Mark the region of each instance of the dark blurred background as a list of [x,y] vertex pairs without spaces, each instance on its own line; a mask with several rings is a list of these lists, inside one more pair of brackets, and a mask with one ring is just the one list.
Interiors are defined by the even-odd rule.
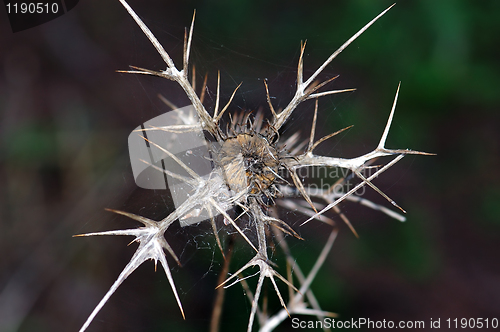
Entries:
[[[320,146],[319,153],[350,158],[370,151],[376,146],[387,120],[398,83],[402,82],[399,102],[387,143],[389,148],[407,148],[436,153],[434,157],[409,155],[374,182],[408,211],[405,224],[380,213],[352,203],[341,206],[361,236],[357,240],[339,218],[340,235],[313,286],[322,308],[339,313],[341,319],[365,317],[375,320],[418,320],[466,318],[500,318],[500,189],[499,182],[500,100],[499,1],[424,0],[400,2],[325,68],[323,78],[341,74],[331,88],[358,88],[355,92],[320,99],[318,132],[325,134],[353,124],[351,131]],[[132,65],[157,70],[166,69],[159,55],[117,0],[82,0],[73,10],[49,23],[13,34],[3,10],[0,18],[0,331],[77,331],[132,256],[136,246],[129,237],[72,238],[73,234],[139,226],[130,220],[106,212],[104,208],[120,209],[154,218],[164,217],[172,210],[166,192],[136,189],[128,159],[127,136],[136,126],[169,109],[158,100],[158,92],[180,107],[188,103],[180,88],[168,80],[115,73]],[[307,41],[304,76],[309,77],[338,46],[393,2],[389,1],[150,1],[129,1],[178,64],[182,62],[182,37],[196,8],[196,18],[192,56],[199,85],[209,72],[207,106],[214,102],[217,70],[221,70],[223,100],[227,101],[233,89],[243,80],[231,110],[266,108],[263,79],[267,79],[275,108],[286,106],[293,95],[301,39]],[[123,283],[91,325],[88,331],[207,331],[215,284],[223,261],[207,226],[174,229],[170,239],[184,266],[172,270],[187,317],[183,322],[162,269],[154,274],[154,264],[148,261]],[[327,237],[326,228],[312,222],[299,229],[306,241],[289,239],[298,264],[307,272]],[[245,330],[251,305],[237,284],[227,291],[222,331]],[[308,137],[314,103],[310,101],[297,110],[284,135],[299,130]],[[389,207],[384,199],[369,191],[366,197]],[[250,255],[249,250],[237,244],[235,254]],[[245,262],[235,257],[230,270],[234,271]],[[271,308],[280,308],[270,288]],[[278,330],[291,330],[291,322],[286,320]]]

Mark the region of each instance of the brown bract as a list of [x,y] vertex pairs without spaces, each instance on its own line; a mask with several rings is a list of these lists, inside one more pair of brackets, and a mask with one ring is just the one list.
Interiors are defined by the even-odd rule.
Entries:
[[239,192],[248,188],[248,193],[252,195],[264,195],[269,198],[275,197],[276,191],[270,188],[276,179],[276,175],[279,167],[279,157],[276,149],[265,139],[256,133],[254,134],[240,134],[233,138],[227,139],[222,146],[219,156],[219,161],[225,173],[228,186],[235,192]]

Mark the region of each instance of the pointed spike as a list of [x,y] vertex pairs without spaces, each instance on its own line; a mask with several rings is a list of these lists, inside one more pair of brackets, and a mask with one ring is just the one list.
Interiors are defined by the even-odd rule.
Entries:
[[177,256],[171,247],[163,236],[159,238],[159,242],[162,248],[166,249],[170,254],[179,266],[181,267],[182,265],[179,260]]
[[111,212],[125,216],[142,223],[146,226],[157,227],[157,222],[148,218],[131,213],[113,209],[105,208],[105,210]]
[[[195,179],[201,180],[201,177],[197,174],[183,162],[176,156],[164,148],[152,141],[143,136],[139,135],[141,137],[145,140],[159,149],[163,152],[169,155],[169,157],[173,159],[175,161],[183,168]],[[156,128],[158,127],[154,127],[152,128]]]
[[[80,237],[99,236],[135,236],[139,235],[142,231],[142,229],[140,228],[135,228],[137,229],[116,230],[97,232],[73,235],[72,237]],[[136,241],[137,240],[133,240],[132,242]]]
[[236,221],[240,218],[246,214],[248,214],[249,209],[245,206],[239,202],[235,203],[243,209],[243,212],[242,212],[235,218],[232,220]]
[[216,119],[216,122],[218,122],[222,116],[229,106],[233,99],[237,91],[242,84],[244,82],[241,82],[235,89],[232,94],[228,102],[225,107],[221,110],[220,115],[219,113]]
[[[187,67],[186,70],[179,71],[166,51],[146,25],[142,21],[127,3],[125,0],[119,0],[133,18],[147,37],[157,50],[169,68],[164,71],[160,75],[147,72],[148,74],[164,77],[176,81],[182,88],[193,105],[200,118],[200,121],[209,132],[217,137],[218,132],[218,128],[212,121],[212,119],[200,101],[196,93],[192,88],[187,78]],[[186,64],[188,63],[191,43],[192,32],[194,24],[194,15],[193,18],[193,22],[191,26],[190,35],[184,56]],[[139,72],[145,74],[146,72]]]
[[316,81],[312,83],[310,87],[308,88],[306,92],[305,92],[307,96],[311,95],[311,94],[327,84],[331,82],[339,77],[339,75],[337,75],[333,77],[324,81],[324,82],[315,85],[315,83]]
[[295,291],[300,294],[302,294],[302,292],[298,289],[289,281],[285,278],[275,271],[273,269],[273,275],[277,277],[287,285],[293,289]]
[[318,99],[316,99],[315,103],[315,107],[312,125],[311,130],[309,143],[306,153],[312,152],[314,144],[314,139],[316,127],[317,118],[318,108]]
[[302,308],[294,308],[294,313],[303,315],[316,316],[321,318],[328,317],[335,318],[340,316],[336,313],[320,310],[316,309],[312,309],[304,307]]
[[168,280],[173,292],[179,308],[183,317],[184,321],[185,320],[185,316],[183,308],[179,297],[177,292],[171,272],[167,261],[165,256],[162,252],[159,256],[160,262],[162,265]]
[[304,239],[297,235],[295,234],[297,234],[294,230],[293,233],[283,227],[276,224],[273,224],[274,228],[275,227],[284,233],[297,238],[301,240],[305,240]]
[[[300,103],[309,98],[314,98],[334,93],[338,93],[339,91],[315,94],[308,97],[305,92],[310,85],[315,81],[317,77],[336,57],[339,54],[365,31],[376,21],[395,5],[392,5],[372,20],[351,37],[324,62],[307,81],[301,84],[297,83],[297,89],[295,94],[291,101],[279,115],[277,119],[273,122],[273,126],[278,130],[280,129]],[[300,60],[299,62],[299,67],[301,67]]]
[[295,171],[293,170],[290,174],[295,185],[299,190],[299,191],[304,198],[309,204],[316,213],[318,213],[318,212],[315,207],[301,182],[297,175]]
[[347,217],[340,209],[338,206],[334,206],[336,207],[333,207],[334,211],[339,214],[340,217],[349,228],[351,231],[355,236],[355,237],[359,239],[359,236],[357,232]]
[[353,127],[353,125],[346,127],[335,132],[330,134],[323,137],[312,145],[311,152],[321,143],[326,140],[337,135],[338,134],[344,131]]
[[232,225],[240,234],[250,245],[257,253],[258,251],[258,250],[243,232],[236,224],[232,218],[227,214],[225,210],[221,208],[213,198],[209,198],[209,200],[210,204],[222,214]]
[[160,93],[157,95],[160,100],[169,107],[173,110],[178,108],[178,107],[167,99],[162,95]]
[[351,89],[334,90],[318,93],[312,94],[305,98],[306,100],[311,99],[322,97],[328,95],[341,93],[348,92],[356,91],[356,88],[349,88]]
[[291,317],[290,313],[287,308],[279,290],[274,279],[272,275],[271,274],[270,278],[274,288],[277,294],[281,304],[283,306],[287,313],[289,318]]
[[377,149],[385,149],[385,144],[388,134],[393,118],[399,93],[401,82],[399,82],[396,94],[394,100],[390,115],[388,119],[387,123],[380,141],[378,145]]
[[264,81],[263,79],[265,85],[266,91],[267,100],[270,110],[272,113],[274,121],[277,119],[277,115],[271,102],[268,88],[267,81],[265,78]]
[[330,63],[339,54],[346,48],[363,33],[374,23],[396,4],[393,4],[369,22],[364,26],[355,34],[350,38],[330,56],[316,71],[305,83],[306,86],[309,86],[316,78]]
[[405,222],[406,218],[402,215],[383,206],[379,204],[373,203],[372,201],[355,196],[357,197],[352,196],[347,199],[349,200],[360,204],[372,209],[380,211],[390,217],[400,221],[401,222]]
[[397,154],[416,155],[421,155],[434,156],[438,154],[417,151],[406,149],[394,149],[396,150],[389,149],[385,149],[385,148],[381,150],[393,154]]
[[[316,214],[301,224],[300,226],[304,225],[313,219],[329,210],[344,200],[366,184],[364,181],[357,185],[345,194],[331,203]],[[390,162],[367,179],[370,181],[375,178],[400,160],[406,155],[400,154]]]
[[[280,205],[284,207],[293,211],[297,211],[307,216],[314,216],[315,214],[316,213],[312,210],[308,208],[310,207],[307,205],[307,207],[299,205],[295,202],[288,200],[280,200],[282,201],[278,201],[278,205]],[[322,222],[331,226],[335,225],[335,222],[331,219],[323,215],[319,215],[316,219]],[[308,204],[306,201],[305,203]]]
[[184,28],[184,32],[183,49],[183,74],[187,79],[188,71],[188,65],[187,61],[188,61],[186,56],[187,54],[187,28]]
[[215,123],[218,116],[219,103],[220,99],[220,69],[218,72],[217,95],[216,96],[216,101],[214,113],[213,118]]
[[168,54],[147,26],[143,22],[125,0],[119,0],[121,4],[122,4],[138,25],[150,41],[157,50],[160,55],[163,59],[169,68],[176,68],[172,60]]
[[[194,64],[192,66],[192,78],[191,82],[192,82],[191,84],[194,92],[195,90],[196,92],[196,71],[195,67],[196,68]],[[200,97],[200,101],[201,103],[201,99]]]
[[206,73],[204,79],[203,86],[202,84],[202,89],[200,95],[200,102],[203,103],[204,101],[206,90],[207,85],[208,73]]
[[223,286],[229,282],[229,281],[238,277],[238,275],[242,273],[246,269],[255,265],[254,259],[252,259],[228,278],[225,280],[214,289],[217,289]]
[[247,332],[251,332],[252,330],[253,323],[258,306],[258,301],[261,293],[262,287],[265,277],[262,273],[259,277],[259,278],[257,286],[252,304],[251,313],[249,318],[249,322],[247,330]]
[[139,67],[133,66],[129,67],[135,70],[118,70],[115,72],[122,73],[135,74],[150,75],[169,79],[170,80],[175,80],[175,78],[167,72],[166,71],[162,72],[159,72]]
[[159,167],[155,165],[148,161],[142,160],[144,159],[139,159],[139,161],[140,161],[159,171],[172,177],[180,180],[184,182],[193,186],[193,181],[197,181],[177,174],[169,171],[165,169]]
[[253,277],[259,274],[261,272],[259,271],[258,271],[255,273],[244,277],[240,274],[236,275],[238,276],[238,279],[234,281],[230,284],[223,287],[225,289],[229,288],[235,285],[236,284],[240,283],[240,284],[248,279]]
[[[273,221],[273,226],[276,227],[285,233],[289,235],[293,236],[298,239],[303,240],[305,240],[303,238],[298,235],[292,227],[287,224],[283,221],[279,219],[275,218],[272,218],[267,220],[272,221]],[[283,227],[281,226],[278,225],[283,225]]]
[[299,86],[303,84],[303,57],[305,50],[307,40],[302,43],[301,41],[301,49],[299,59],[297,77],[297,86]]
[[146,252],[149,249],[145,246],[141,247],[134,254],[132,258],[120,274],[116,280],[105,295],[94,309],[82,327],[79,332],[85,331],[98,313],[109,299],[128,276],[133,272],[145,261],[149,258]]
[[184,52],[184,75],[187,79],[188,71],[189,59],[193,33],[196,10],[194,10],[192,21],[189,33],[189,35],[187,43],[185,43]]

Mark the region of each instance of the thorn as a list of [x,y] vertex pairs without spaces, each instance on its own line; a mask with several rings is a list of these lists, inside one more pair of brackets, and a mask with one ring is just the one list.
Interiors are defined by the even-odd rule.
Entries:
[[277,119],[277,115],[271,102],[268,88],[267,81],[265,78],[264,81],[263,79],[265,85],[267,98],[267,101],[273,116],[275,121]]
[[292,171],[290,174],[295,185],[301,194],[315,212],[318,213],[317,209],[316,208],[311,200],[298,176],[297,175],[295,171]]
[[184,74],[187,79],[190,51],[192,41],[192,37],[194,28],[194,25],[196,10],[194,10],[193,16],[188,39],[186,44],[186,35],[185,33],[184,53]]
[[[367,182],[364,181],[357,185],[345,194],[330,204],[301,224],[300,226],[304,225],[313,219],[321,215],[335,206],[351,195],[366,184]],[[368,182],[375,178],[380,174],[381,174],[400,160],[406,155],[404,154],[400,154],[386,165],[368,178],[367,177]]]
[[301,41],[301,48],[298,66],[297,79],[297,86],[301,86],[303,83],[303,56],[304,54],[307,41],[307,40],[302,43]]
[[334,58],[339,54],[363,33],[374,23],[396,4],[393,4],[369,22],[364,26],[355,34],[350,38],[330,56],[316,71],[305,83],[306,86],[310,85],[311,82],[315,80],[315,79]]
[[207,85],[208,73],[206,73],[204,79],[200,96],[200,102],[203,103],[204,101],[206,90]]
[[337,135],[338,134],[344,131],[353,127],[353,125],[346,127],[335,132],[330,134],[323,137],[312,145],[311,150],[311,152],[321,143],[326,140]]
[[219,69],[218,74],[217,92],[216,99],[215,109],[214,111],[213,120],[215,121],[218,115],[219,104],[220,98],[220,71]]
[[340,209],[338,206],[334,206],[336,207],[333,207],[334,211],[339,214],[341,218],[355,236],[358,240],[359,238],[359,236],[357,232],[347,217]]
[[176,68],[172,60],[168,54],[147,26],[143,22],[130,6],[128,4],[125,0],[119,0],[120,2],[125,8],[153,45],[156,49],[165,62],[169,68]]
[[132,219],[140,222],[146,226],[153,227],[157,227],[157,225],[156,221],[150,219],[145,217],[141,216],[135,214],[113,209],[105,208],[105,210],[114,213],[125,216]]
[[221,110],[220,114],[218,114],[217,118],[215,119],[217,123],[218,122],[222,116],[229,106],[233,99],[235,95],[235,94],[239,88],[242,84],[244,82],[241,82],[235,89],[232,94],[228,102],[225,107]]
[[311,99],[322,97],[328,95],[341,93],[348,92],[356,91],[356,88],[349,88],[351,89],[333,90],[324,92],[313,94],[310,95],[305,98],[306,100]]
[[224,209],[221,208],[213,198],[209,198],[209,200],[210,204],[224,216],[231,224],[240,234],[250,245],[256,252],[260,252],[257,249],[244,233],[237,225],[234,221],[227,213]]
[[398,205],[395,201],[391,201],[391,204],[400,209],[402,212],[406,214],[407,213],[406,210],[405,210]]
[[177,109],[178,107],[167,99],[162,95],[159,92],[158,95],[157,95],[160,100],[169,107],[173,110]]
[[333,77],[329,79],[328,79],[323,82],[319,84],[317,84],[317,81],[315,81],[310,85],[305,93],[306,96],[312,95],[311,94],[327,84],[338,78],[341,75],[337,75]]
[[393,205],[399,209],[404,213],[406,214],[406,211],[402,208],[393,200],[384,193],[378,188],[369,180],[364,177],[358,170],[353,170],[357,176],[361,179],[373,189],[383,197],[387,200]]
[[316,127],[317,118],[318,106],[318,99],[316,99],[315,104],[314,114],[313,119],[311,130],[309,143],[308,147],[306,151],[307,153],[312,152],[314,144],[313,145],[315,133]]
[[[192,85],[193,91],[196,91],[196,68],[194,64],[192,66]],[[201,98],[200,101],[201,103]]]
[[385,128],[383,134],[379,143],[377,149],[385,149],[385,145],[386,139],[388,135],[389,129],[391,125],[393,118],[400,88],[401,82],[400,82],[398,86],[397,90],[393,104],[390,115]]

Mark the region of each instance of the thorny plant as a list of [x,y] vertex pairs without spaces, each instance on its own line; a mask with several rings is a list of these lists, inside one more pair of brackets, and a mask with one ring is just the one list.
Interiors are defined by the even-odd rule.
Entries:
[[[201,130],[208,134],[214,143],[210,145],[213,167],[211,174],[202,177],[179,158],[154,141],[148,141],[170,157],[185,171],[186,175],[174,174],[165,168],[159,170],[187,184],[190,190],[190,196],[164,219],[158,221],[123,211],[109,210],[118,214],[126,216],[143,224],[141,228],[83,234],[78,236],[111,235],[132,235],[139,244],[135,254],[79,331],[85,331],[100,310],[125,279],[139,266],[148,259],[159,261],[163,267],[183,318],[184,310],[178,295],[166,256],[165,249],[179,266],[179,259],[163,235],[174,222],[203,211],[208,214],[217,243],[226,261],[225,267],[226,275],[229,258],[224,255],[215,220],[219,214],[223,216],[225,227],[234,228],[255,252],[255,256],[229,277],[216,286],[220,291],[240,281],[252,303],[247,330],[251,332],[256,315],[262,331],[270,331],[292,314],[312,315],[321,319],[336,314],[322,310],[310,288],[311,284],[334,242],[337,232],[333,220],[324,215],[332,209],[350,228],[357,237],[355,230],[340,209],[339,203],[345,200],[360,203],[403,221],[403,215],[352,194],[367,184],[400,210],[406,212],[373,184],[373,180],[408,154],[430,155],[426,153],[403,149],[387,149],[385,144],[393,117],[399,91],[398,87],[387,123],[377,147],[372,151],[356,158],[347,159],[317,155],[313,151],[319,144],[345,130],[345,128],[315,141],[315,132],[318,108],[318,98],[355,89],[318,91],[337,77],[318,83],[317,78],[335,57],[392,7],[388,8],[363,27],[330,56],[311,76],[304,81],[303,68],[304,42],[301,46],[297,75],[296,92],[289,104],[281,111],[274,110],[266,81],[267,104],[272,115],[271,119],[264,121],[262,113],[257,113],[254,118],[250,113],[234,115],[225,126],[222,117],[229,107],[238,87],[234,91],[226,105],[220,111],[220,73],[218,80],[216,102],[212,115],[207,111],[203,103],[206,79],[200,97],[195,91],[194,82],[187,77],[194,22],[194,15],[189,32],[185,32],[183,66],[180,71],[160,43],[125,0],[120,1],[156,49],[167,65],[167,69],[159,72],[131,66],[132,70],[122,72],[157,76],[177,82],[183,89],[197,113],[197,120],[185,119],[182,124],[146,129],[180,133]],[[301,239],[288,223],[278,217],[276,205],[305,214],[309,217],[302,225],[314,219],[332,225],[332,231],[311,271],[306,275],[296,263],[285,240],[285,234]],[[331,190],[312,190],[304,185],[297,171],[312,166],[333,167],[350,170],[361,182],[345,193]],[[308,140],[300,143],[297,133],[282,141],[280,131],[300,103],[311,99],[316,100],[311,132]],[[265,278],[269,278],[283,309],[272,316],[268,315],[264,307],[259,304]],[[272,241],[276,242],[287,257],[287,278],[275,271],[275,265],[267,255]],[[249,268],[256,266],[260,269],[256,290],[251,292],[242,273]],[[376,159],[384,156],[393,156],[393,160],[382,166],[368,166]],[[286,284],[289,290],[288,303],[282,296],[277,285],[278,280]],[[214,312],[212,330],[217,330],[220,308]],[[369,168],[377,169],[371,176],[365,177],[363,171]],[[294,286],[291,267],[299,285]],[[296,197],[302,197],[305,201],[296,201]],[[285,171],[288,175],[288,180],[282,175]]]

